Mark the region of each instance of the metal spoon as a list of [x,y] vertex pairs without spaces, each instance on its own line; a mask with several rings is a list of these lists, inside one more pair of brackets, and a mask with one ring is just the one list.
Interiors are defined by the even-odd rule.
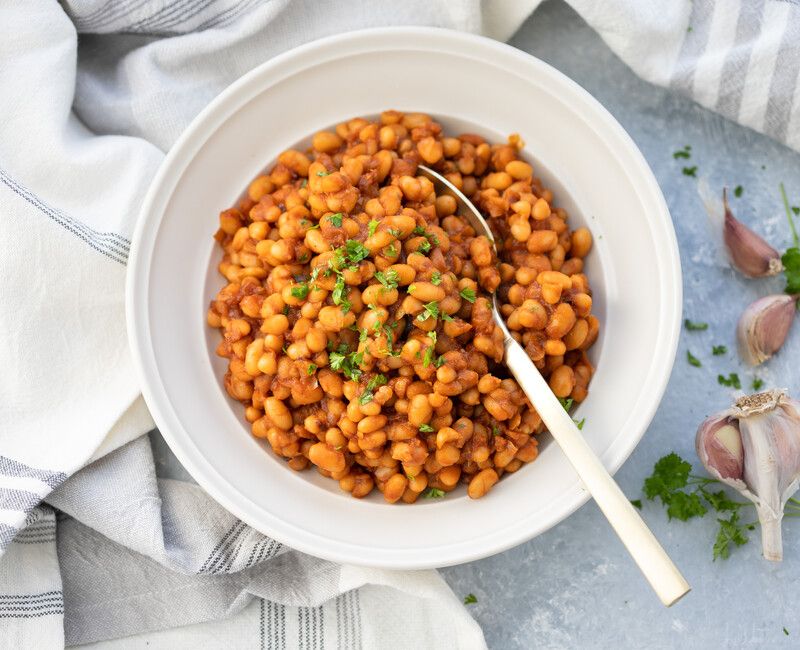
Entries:
[[[637,512],[585,440],[572,419],[562,406],[522,347],[511,335],[501,315],[495,293],[493,300],[494,320],[504,335],[505,363],[580,477],[584,485],[616,532],[664,605],[670,606],[691,590],[688,584]],[[485,235],[494,243],[490,228],[480,212],[455,186],[435,171],[421,165],[419,171],[432,181],[438,191],[445,190],[454,195],[459,204],[458,211],[478,233]]]

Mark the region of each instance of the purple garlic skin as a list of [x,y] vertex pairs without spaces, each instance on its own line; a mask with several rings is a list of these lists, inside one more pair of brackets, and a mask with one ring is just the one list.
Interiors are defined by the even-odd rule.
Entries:
[[711,416],[701,423],[697,433],[696,442],[696,448],[698,456],[703,464],[714,478],[725,481],[730,480],[741,481],[744,475],[744,460],[741,436],[737,421],[727,416]]
[[780,253],[766,242],[763,238],[736,219],[731,210],[727,200],[727,191],[723,189],[723,201],[725,213],[723,227],[723,238],[730,261],[737,270],[747,277],[754,278],[775,275],[781,272],[783,268]]
[[767,360],[780,349],[785,341],[796,314],[796,305],[797,297],[784,294],[765,296],[753,302],[745,309],[740,318],[737,327],[737,338],[740,354],[743,360],[752,365],[758,365]]
[[781,522],[786,501],[796,492],[800,483],[800,403],[788,397],[784,391],[772,390],[737,399],[732,408],[704,421],[698,430],[696,440],[698,456],[711,475],[735,489],[755,504],[762,530],[762,551],[765,559],[779,562],[782,558]]

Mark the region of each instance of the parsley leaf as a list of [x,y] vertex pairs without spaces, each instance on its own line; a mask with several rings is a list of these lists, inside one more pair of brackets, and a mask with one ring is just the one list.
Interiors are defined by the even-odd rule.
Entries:
[[417,316],[417,320],[424,321],[430,318],[436,319],[439,315],[438,303],[436,301],[432,301],[423,305],[423,311]]
[[474,290],[470,288],[466,287],[460,291],[460,296],[464,299],[471,303],[474,303],[476,299],[476,294]]
[[379,224],[379,222],[378,221],[373,219],[369,221],[368,228],[368,234],[370,237],[374,235]]
[[724,386],[731,387],[737,389],[741,389],[741,383],[737,373],[730,373],[727,378],[720,374],[717,379],[719,384]]
[[630,503],[635,507],[640,510],[642,509],[642,503],[640,499],[636,499],[634,500],[630,500]]
[[436,488],[429,488],[423,492],[421,496],[424,498],[442,498],[447,494],[443,490]]
[[346,353],[347,348],[344,344],[340,346],[338,351],[329,353],[329,363],[332,370],[339,371],[349,379],[357,382],[363,372],[358,367],[363,360],[363,352]]
[[716,356],[723,355],[728,352],[727,351],[727,347],[724,345],[716,345],[712,346],[712,354]]
[[691,148],[688,144],[684,149],[678,150],[673,153],[673,158],[677,160],[678,159],[689,159],[691,155],[690,152]]
[[396,270],[390,269],[385,273],[381,271],[377,271],[374,276],[386,289],[394,289],[398,287],[399,281],[399,276]]
[[314,363],[309,363],[307,369],[307,374],[312,376],[317,368],[317,367]]
[[473,604],[478,602],[476,596],[471,593],[465,596],[463,601],[465,605]]
[[741,197],[743,192],[743,188],[741,185],[737,185],[734,190],[733,193],[736,198],[737,198]]
[[729,519],[717,519],[720,526],[713,548],[713,560],[718,558],[727,559],[730,554],[730,544],[741,546],[748,542],[748,537],[739,521],[739,512],[733,512]]
[[689,331],[703,331],[707,330],[709,326],[708,323],[702,322],[695,322],[685,318],[684,324],[685,328]]
[[377,374],[370,379],[363,393],[359,398],[359,403],[362,405],[369,403],[373,399],[374,391],[377,387],[385,385],[387,382],[386,376],[382,374]]
[[341,227],[342,225],[343,214],[340,212],[331,215],[327,217],[331,224],[336,227]]
[[307,284],[303,283],[292,287],[290,292],[293,297],[300,299],[305,299],[309,292],[309,288]]
[[752,390],[756,391],[760,390],[763,386],[765,382],[761,379],[757,377],[755,377],[752,382],[751,386]]
[[564,410],[568,412],[571,408],[574,402],[573,398],[558,398],[559,401],[564,409]]
[[582,430],[585,424],[586,420],[586,418],[585,417],[580,420],[581,421],[574,420],[577,428],[579,429],[577,430]]
[[432,273],[431,280],[432,284],[437,285],[437,286],[441,284],[442,279],[442,275],[439,271],[435,271]]
[[428,424],[424,423],[418,426],[418,428],[420,432],[425,433],[432,433],[434,430],[432,426]]
[[349,239],[345,244],[345,249],[349,259],[353,264],[357,264],[364,259],[369,256],[370,251],[358,240]]
[[789,247],[781,258],[787,283],[784,291],[791,294],[800,293],[800,248],[796,247]]
[[434,363],[435,352],[435,348],[437,341],[437,336],[436,331],[432,331],[428,333],[428,336],[431,340],[431,344],[426,348],[425,353],[423,360],[423,366],[427,367]]
[[686,487],[691,469],[691,465],[674,452],[658,460],[651,476],[644,481],[644,494],[650,500],[660,497],[666,504],[674,491]]
[[323,177],[331,174],[333,172],[323,171],[319,171],[315,174],[319,177]]
[[426,239],[422,241],[418,247],[416,252],[425,253],[429,252],[431,249],[431,243],[427,240],[429,239]]
[[336,280],[332,293],[332,297],[334,304],[340,306],[345,314],[350,310],[351,304],[347,297],[348,295],[345,283],[344,278],[341,274],[338,274]]
[[699,359],[696,358],[691,352],[687,350],[687,359],[689,364],[695,367],[701,367],[702,365]]
[[398,251],[394,242],[392,244],[382,250],[385,257],[390,258],[396,258],[398,255]]
[[676,491],[668,498],[667,509],[667,515],[670,520],[674,518],[682,521],[686,521],[691,518],[696,516],[701,517],[706,514],[707,510],[703,505],[697,493],[688,493],[681,491]]
[[417,226],[413,229],[412,234],[417,235],[424,235],[426,231],[425,231],[424,227],[420,226]]
[[698,166],[694,166],[690,167],[683,167],[682,172],[685,176],[694,177],[696,177],[697,167]]

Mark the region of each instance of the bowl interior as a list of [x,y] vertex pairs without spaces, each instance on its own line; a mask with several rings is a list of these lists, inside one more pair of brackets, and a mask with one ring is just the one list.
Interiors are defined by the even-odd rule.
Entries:
[[596,242],[587,267],[603,329],[592,356],[597,367],[588,398],[577,413],[587,419],[583,434],[612,472],[628,457],[648,425],[666,385],[676,349],[680,311],[680,273],[675,238],[664,201],[647,165],[622,128],[582,89],[545,64],[504,45],[486,39],[441,30],[412,28],[356,32],[309,44],[262,65],[228,89],[199,116],[169,154],[146,199],[129,268],[128,311],[130,335],[146,399],[160,429],[182,463],[214,498],[249,524],[298,549],[332,560],[397,568],[441,566],[483,557],[535,536],[570,513],[587,499],[575,473],[554,444],[546,447],[536,461],[503,480],[484,498],[473,502],[462,492],[411,506],[386,506],[380,498],[354,500],[313,472],[294,473],[249,434],[240,406],[232,403],[221,388],[222,365],[213,354],[217,333],[206,328],[204,316],[209,301],[221,285],[212,238],[220,210],[232,204],[251,179],[283,150],[321,128],[353,116],[376,114],[387,108],[430,113],[451,132],[474,131],[496,142],[517,131],[526,140],[526,155],[570,215],[571,225],[588,225]]
[[[521,157],[534,166],[535,173],[554,194],[554,206],[566,209],[569,216],[568,222],[572,230],[583,226],[591,229],[596,242],[601,233],[599,224],[593,223],[580,210],[580,202],[574,199],[559,178],[548,170],[545,163],[525,148]],[[601,330],[597,341],[587,353],[595,368],[601,361],[605,329],[606,303],[605,296],[606,282],[599,255],[593,250],[585,260],[585,271],[591,283],[593,299],[593,313],[601,321]],[[228,360],[214,354],[220,339],[219,331],[207,327],[205,331],[206,347],[209,360],[227,404],[241,425],[229,435],[252,437],[249,424],[243,418],[244,409],[240,403],[227,396],[222,385],[222,378],[227,369]],[[206,303],[228,282],[217,272],[217,266],[222,257],[222,250],[210,237],[217,228],[216,213],[212,210],[208,216],[209,240],[207,244],[208,268],[204,284],[198,287]],[[483,123],[472,123],[462,118],[434,115],[434,119],[442,125],[447,136],[468,133],[479,134],[493,144],[506,142],[509,133],[501,134]],[[341,490],[336,482],[321,476],[317,471],[309,470],[299,473],[303,479],[342,498],[351,499],[349,495]],[[283,144],[275,142],[280,151],[291,147],[303,151],[310,147],[311,136],[319,130],[332,130],[336,123],[311,126],[307,136],[298,141]],[[265,461],[265,471],[292,471],[283,460],[274,455],[269,444],[265,440],[253,439],[274,462]],[[246,194],[246,188],[226,188],[221,198],[232,192],[220,206],[218,211],[237,204]],[[535,462],[539,462],[545,453],[561,453],[548,449],[552,440],[548,433],[538,437],[540,456]],[[268,164],[259,164],[252,169],[251,180],[264,171],[270,170],[277,160],[274,156]],[[573,412],[578,420],[591,403],[592,388],[590,383],[590,397]],[[390,507],[376,489],[365,500]],[[447,495],[448,500],[459,498],[467,499],[465,485]],[[514,474],[507,474],[502,481],[512,481],[532,465],[527,465]],[[354,117],[376,118],[375,114],[342,116],[339,122]],[[414,507],[433,505],[435,501],[419,499]]]

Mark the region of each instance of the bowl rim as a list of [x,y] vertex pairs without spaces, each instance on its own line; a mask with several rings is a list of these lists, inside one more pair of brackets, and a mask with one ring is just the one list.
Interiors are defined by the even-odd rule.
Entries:
[[682,313],[682,277],[677,240],[668,207],[651,169],[631,137],[602,104],[576,82],[543,61],[510,45],[479,35],[434,27],[381,27],[351,31],[315,40],[287,51],[264,62],[238,78],[212,100],[190,123],[169,150],[152,180],[141,207],[133,235],[126,277],[126,319],[133,363],[145,401],[160,432],[180,462],[204,490],[227,510],[246,523],[291,548],[332,561],[393,569],[415,569],[441,567],[482,558],[501,552],[531,539],[559,523],[588,501],[589,495],[579,483],[578,491],[565,493],[560,515],[548,518],[545,523],[494,542],[491,547],[450,555],[444,552],[422,558],[392,557],[390,552],[376,552],[365,558],[362,553],[365,547],[340,541],[325,546],[326,539],[315,533],[289,525],[270,514],[271,526],[248,511],[246,497],[230,486],[216,468],[199,452],[188,433],[183,432],[180,422],[164,392],[150,341],[148,292],[152,254],[157,234],[168,200],[186,169],[203,145],[230,116],[264,89],[258,80],[268,81],[271,73],[287,61],[299,57],[306,58],[321,50],[353,40],[404,37],[407,49],[414,49],[413,36],[435,37],[466,49],[477,46],[494,51],[498,56],[513,58],[558,82],[566,92],[592,109],[591,127],[603,141],[607,132],[625,146],[635,164],[624,166],[625,175],[636,173],[641,184],[636,186],[642,203],[654,207],[648,218],[652,226],[660,226],[664,271],[660,276],[663,316],[675,315],[670,322],[660,322],[666,336],[660,342],[663,372],[656,372],[646,397],[640,395],[638,431],[626,433],[625,442],[611,459],[604,454],[604,463],[613,475],[635,449],[652,421],[667,386],[677,351]]

